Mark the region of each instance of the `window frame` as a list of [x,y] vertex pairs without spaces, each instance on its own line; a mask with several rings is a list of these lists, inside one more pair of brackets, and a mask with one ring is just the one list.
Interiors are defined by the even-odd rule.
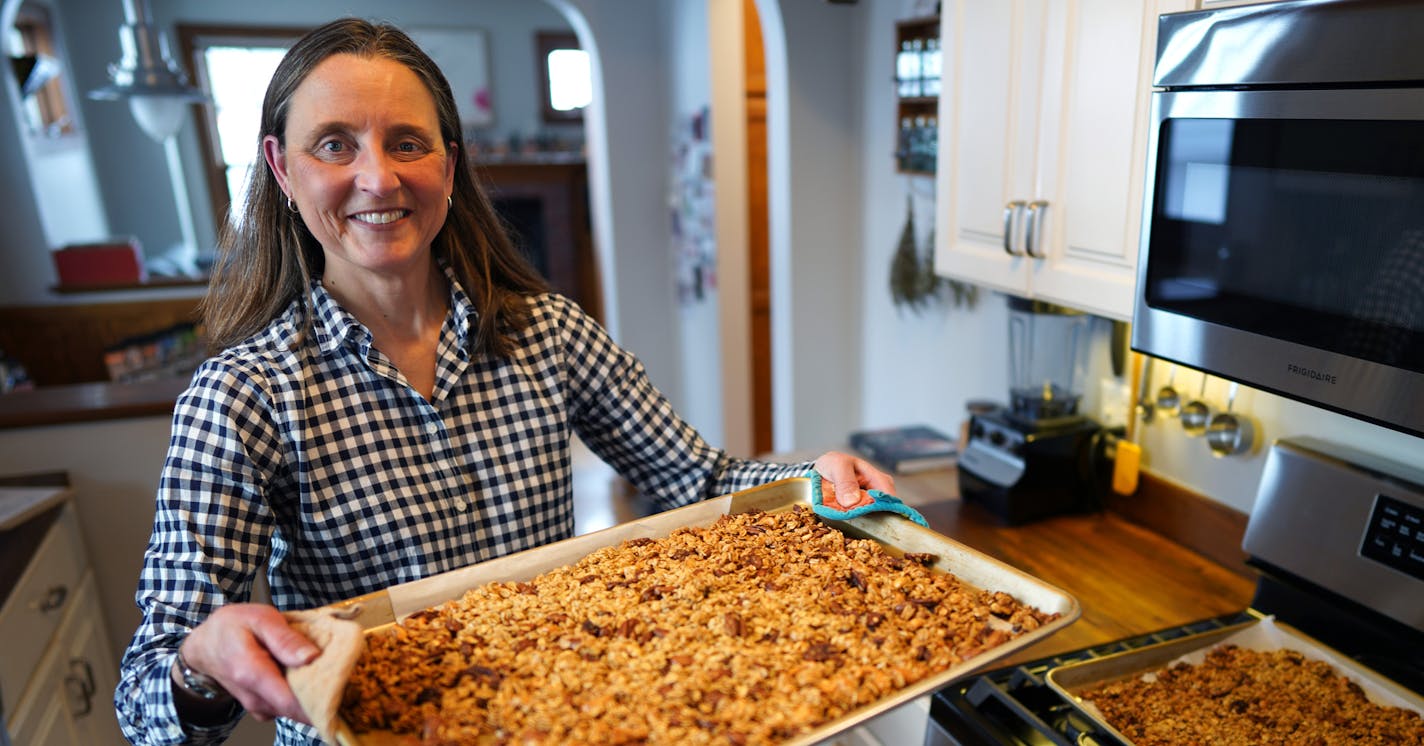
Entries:
[[546,123],[579,123],[583,121],[585,107],[566,111],[557,110],[552,106],[548,62],[549,54],[555,50],[568,49],[583,50],[576,34],[571,31],[559,31],[545,30],[535,32],[535,49],[542,120]]
[[[278,46],[281,41],[288,47],[312,29],[305,27],[187,24],[176,24],[176,32],[179,39],[181,61],[191,82],[207,91],[207,78],[203,63],[203,52],[210,46]],[[205,104],[194,104],[192,108],[202,159],[203,178],[207,186],[214,227],[220,235],[228,225],[232,199],[228,192],[227,164],[223,159],[219,142],[215,108]]]
[[79,110],[74,99],[67,55],[54,10],[47,4],[25,0],[19,3],[10,27],[5,30],[7,34],[13,31],[20,39],[20,49],[5,49],[7,58],[22,53],[46,57],[59,66],[59,73],[28,98],[21,93],[19,117],[27,136],[40,147],[77,143],[82,133],[79,121]]

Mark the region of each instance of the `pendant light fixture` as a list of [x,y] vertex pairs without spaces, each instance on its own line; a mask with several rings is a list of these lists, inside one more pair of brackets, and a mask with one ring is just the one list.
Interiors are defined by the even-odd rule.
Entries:
[[137,122],[153,140],[163,143],[181,128],[186,104],[206,101],[207,97],[199,90],[190,86],[182,69],[171,59],[167,39],[151,23],[148,0],[123,0],[126,22],[118,31],[123,58],[109,66],[110,85],[91,91],[89,97],[98,100],[127,100]]
[[126,22],[118,29],[122,58],[109,66],[110,85],[88,92],[91,99],[112,101],[127,100],[132,116],[148,136],[164,147],[183,243],[165,254],[182,274],[196,275],[198,248],[193,216],[181,162],[176,134],[181,129],[189,104],[209,101],[208,97],[200,90],[189,85],[186,75],[171,57],[166,37],[152,25],[148,0],[122,0]]

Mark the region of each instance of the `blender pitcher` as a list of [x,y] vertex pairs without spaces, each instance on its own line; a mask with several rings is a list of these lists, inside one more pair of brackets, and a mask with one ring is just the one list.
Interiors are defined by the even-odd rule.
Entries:
[[1060,419],[1077,415],[1086,370],[1090,315],[1047,303],[1010,296],[1009,301],[1009,332],[1010,414],[1025,422]]

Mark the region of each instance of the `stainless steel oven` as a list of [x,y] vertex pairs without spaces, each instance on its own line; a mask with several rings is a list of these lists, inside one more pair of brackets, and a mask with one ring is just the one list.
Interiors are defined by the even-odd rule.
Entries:
[[1134,349],[1412,434],[1424,435],[1424,3],[1382,0],[1304,0],[1161,16],[1132,345]]

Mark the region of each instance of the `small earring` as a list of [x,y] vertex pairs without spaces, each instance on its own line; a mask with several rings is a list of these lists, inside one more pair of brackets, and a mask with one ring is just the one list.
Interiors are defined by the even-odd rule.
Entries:
[[453,195],[447,195],[447,207],[452,208],[453,206]]
[[286,196],[286,205],[289,212],[294,214],[298,212],[298,210],[294,202],[290,196]]

